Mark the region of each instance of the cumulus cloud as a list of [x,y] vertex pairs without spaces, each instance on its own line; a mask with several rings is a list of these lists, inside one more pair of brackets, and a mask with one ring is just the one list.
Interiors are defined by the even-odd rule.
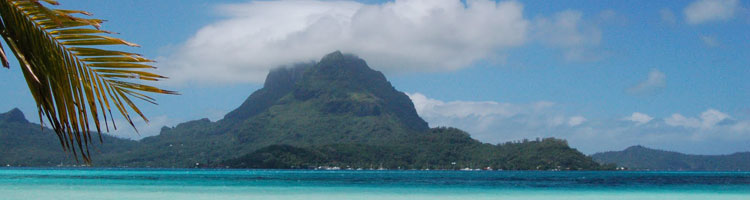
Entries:
[[656,69],[652,69],[649,73],[647,79],[639,83],[632,87],[627,89],[627,92],[631,94],[652,94],[666,87],[666,75],[662,72]]
[[[571,128],[583,125],[588,120],[581,115],[569,116],[559,111],[557,104],[552,102],[542,101],[525,104],[516,104],[491,101],[453,101],[447,102],[430,98],[420,93],[408,94],[412,100],[419,115],[429,122],[430,126],[450,126],[460,128],[469,131],[474,137],[487,142],[498,142],[518,139],[542,137],[546,130],[565,128]],[[503,131],[513,131],[507,134]]]
[[489,101],[472,102],[470,101],[461,101],[445,102],[428,98],[424,95],[420,93],[408,94],[408,95],[412,100],[418,113],[425,116],[438,116],[463,118],[471,116],[475,116],[484,117],[493,115],[505,118],[510,117],[519,113],[522,111],[520,107],[512,104]]
[[741,8],[739,0],[697,0],[687,6],[684,10],[685,19],[688,24],[701,24],[716,21],[725,21],[730,19],[734,17],[736,12]]
[[[535,35],[535,39],[546,45],[562,50],[565,59],[571,61],[583,61],[598,57],[593,53],[593,49],[600,44],[602,36],[601,30],[592,24],[583,19],[583,12],[572,10],[567,10],[557,13],[551,17],[543,17],[537,18],[534,22],[533,31]],[[602,13],[601,17],[614,16],[614,11],[609,10]]]
[[702,120],[702,126],[705,127],[712,127],[721,122],[725,120],[730,118],[730,116],[717,110],[713,109],[708,109],[708,110],[702,113],[700,117]]
[[[539,102],[524,104],[503,103],[492,101],[443,101],[431,98],[419,93],[407,94],[412,99],[419,114],[432,126],[449,126],[463,129],[480,141],[492,143],[500,143],[514,140],[529,139],[540,137],[556,137],[568,140],[571,146],[587,153],[624,149],[629,146],[639,144],[688,153],[711,154],[719,153],[723,154],[750,150],[746,144],[750,141],[750,120],[733,120],[729,115],[714,109],[709,109],[694,118],[676,114],[660,120],[643,113],[635,112],[628,117],[616,119],[600,118],[587,118],[575,113],[566,113],[563,105],[547,102]],[[636,123],[623,123],[624,120]]]
[[528,21],[523,18],[523,5],[514,1],[497,2],[488,0],[470,0],[465,4],[457,0],[399,0],[376,5],[369,5],[347,1],[307,1],[288,0],[284,1],[257,1],[219,6],[217,11],[224,14],[227,18],[202,28],[173,54],[163,58],[163,70],[177,82],[192,81],[221,82],[262,82],[269,70],[281,65],[318,59],[326,53],[338,50],[356,54],[365,59],[373,68],[387,72],[440,71],[460,69],[480,60],[498,56],[496,52],[521,45],[527,40]]
[[676,113],[665,119],[665,124],[672,126],[678,126],[690,128],[698,128],[707,129],[714,128],[716,125],[725,120],[730,119],[729,115],[714,109],[709,109],[700,114],[700,118],[686,117],[680,114]]
[[625,119],[623,120],[634,122],[639,125],[648,123],[649,122],[654,119],[654,118],[646,114],[638,112],[634,112],[631,116],[623,118]]

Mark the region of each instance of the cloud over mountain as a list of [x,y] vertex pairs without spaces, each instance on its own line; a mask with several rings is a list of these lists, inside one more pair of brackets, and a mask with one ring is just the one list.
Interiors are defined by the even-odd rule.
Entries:
[[324,53],[336,50],[354,53],[367,60],[373,68],[387,72],[445,71],[463,68],[479,60],[496,57],[501,50],[521,45],[526,41],[529,23],[523,16],[523,5],[514,1],[469,0],[466,4],[456,0],[401,0],[375,5],[369,5],[348,1],[305,1],[288,0],[284,1],[256,1],[218,6],[218,11],[227,17],[202,28],[179,48],[176,53],[163,58],[163,68],[175,81],[238,82],[262,82],[268,70],[282,65],[309,61],[320,57]]

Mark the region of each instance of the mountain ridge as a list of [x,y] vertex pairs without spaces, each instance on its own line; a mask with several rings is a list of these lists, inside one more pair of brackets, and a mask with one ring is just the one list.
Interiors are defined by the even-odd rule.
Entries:
[[723,155],[695,155],[649,148],[640,145],[636,145],[627,148],[621,151],[612,151],[593,154],[592,158],[600,163],[612,163],[618,166],[634,170],[682,171],[750,171],[750,162],[746,162],[750,159],[750,152],[739,152]]
[[1,113],[0,116],[0,121],[13,122],[27,123],[29,122],[25,117],[23,113],[20,109],[16,108],[13,108],[13,109],[5,113]]
[[[29,122],[24,116],[20,109],[15,108],[5,113],[0,113],[0,165],[5,166],[40,167],[56,166],[61,165],[65,166],[78,165],[82,164],[71,155],[63,151],[57,136],[52,130],[44,127],[39,124]],[[135,148],[137,142],[132,140],[119,138],[105,134],[102,134],[104,144],[95,138],[89,146],[93,157],[100,159],[107,159],[111,153],[123,151]]]
[[[164,127],[159,135],[144,138],[132,144],[127,141],[115,141],[128,147],[111,147],[120,151],[107,151],[94,158],[94,166],[135,167],[168,167],[190,168],[195,167],[274,168],[280,166],[346,165],[363,167],[381,164],[393,169],[405,167],[418,169],[425,168],[453,169],[458,168],[484,168],[526,170],[589,170],[606,169],[570,146],[563,140],[551,139],[494,145],[479,142],[467,133],[455,128],[431,128],[417,113],[413,103],[406,94],[395,89],[382,73],[371,69],[365,61],[353,55],[336,51],[313,63],[303,63],[271,71],[262,88],[254,92],[236,109],[230,112],[222,119],[215,122],[205,119],[189,121],[173,127]],[[315,155],[317,159],[298,159],[308,154]]]

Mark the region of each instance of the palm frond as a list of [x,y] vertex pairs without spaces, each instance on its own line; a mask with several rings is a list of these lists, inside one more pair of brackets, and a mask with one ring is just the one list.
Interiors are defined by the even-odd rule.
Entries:
[[[131,82],[136,80],[155,81],[167,78],[144,70],[155,68],[148,63],[154,62],[134,53],[101,49],[96,47],[102,45],[117,45],[138,46],[120,39],[106,36],[113,33],[99,29],[103,19],[87,19],[71,16],[75,14],[91,15],[83,11],[52,9],[46,7],[43,3],[58,5],[56,0],[0,0],[0,34],[18,60],[29,89],[37,104],[40,120],[45,117],[55,131],[64,150],[71,152],[76,159],[81,158],[90,164],[89,146],[92,141],[90,124],[94,125],[100,141],[102,129],[109,131],[108,119],[116,127],[111,111],[113,106],[135,128],[129,111],[133,111],[147,122],[148,120],[139,108],[130,99],[134,97],[155,104],[155,100],[143,93],[177,94],[176,92],[142,84]],[[0,62],[8,68],[8,62],[4,52],[0,51]]]

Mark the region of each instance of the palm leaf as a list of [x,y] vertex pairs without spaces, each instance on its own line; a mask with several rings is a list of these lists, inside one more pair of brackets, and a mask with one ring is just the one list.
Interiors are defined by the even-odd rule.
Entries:
[[[48,9],[43,3],[58,5],[55,0],[0,0],[0,34],[18,60],[30,91],[37,104],[40,120],[45,117],[55,131],[64,150],[72,153],[76,159],[82,158],[86,163],[91,163],[89,147],[92,141],[90,124],[93,124],[101,142],[102,127],[109,131],[109,124],[106,120],[111,120],[113,128],[117,129],[111,111],[113,106],[135,129],[129,110],[135,112],[147,122],[147,118],[131,99],[132,97],[156,104],[155,100],[143,93],[178,94],[174,92],[143,84],[131,82],[136,80],[157,81],[167,77],[142,70],[155,68],[147,63],[154,62],[134,53],[101,49],[96,47],[103,45],[117,45],[138,46],[121,39],[105,36],[113,32],[98,30],[103,20],[79,18],[71,15],[76,14],[91,15],[84,11]],[[9,64],[4,51],[0,48],[0,62],[7,68]]]

